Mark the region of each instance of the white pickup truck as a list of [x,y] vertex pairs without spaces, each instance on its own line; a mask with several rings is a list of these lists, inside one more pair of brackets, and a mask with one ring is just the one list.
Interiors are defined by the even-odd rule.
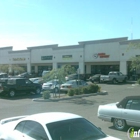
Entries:
[[111,73],[110,71],[108,75],[101,75],[100,78],[100,82],[110,82],[114,83],[121,82],[126,82],[127,80],[127,76],[121,73],[122,72],[115,71],[111,71]]

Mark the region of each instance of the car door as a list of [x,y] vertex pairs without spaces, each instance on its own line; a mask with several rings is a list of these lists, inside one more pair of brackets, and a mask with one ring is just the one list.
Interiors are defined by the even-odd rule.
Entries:
[[120,72],[119,71],[119,75],[118,78],[120,82],[123,82],[124,78],[123,74]]
[[25,92],[26,91],[26,87],[25,80],[21,79],[16,79],[15,82],[16,80],[16,85],[15,83],[17,91],[21,93],[21,92]]
[[31,81],[27,79],[25,81],[26,87],[26,91],[34,91],[35,87],[35,86],[32,81]]
[[127,124],[131,126],[140,126],[140,100],[138,99],[134,99],[132,100],[128,100],[126,104],[125,109],[123,109],[122,115],[124,120],[126,120]]

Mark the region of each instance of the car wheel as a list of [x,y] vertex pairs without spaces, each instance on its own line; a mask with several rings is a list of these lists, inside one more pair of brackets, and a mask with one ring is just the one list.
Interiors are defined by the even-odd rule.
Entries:
[[10,97],[14,97],[16,93],[15,90],[10,90],[9,95]]
[[55,88],[54,89],[54,93],[58,93],[59,89],[57,87]]
[[123,81],[125,84],[127,80],[126,81],[126,77]]
[[41,89],[39,87],[37,88],[36,88],[35,92],[36,94],[40,94],[41,93]]
[[116,79],[113,79],[112,82],[113,84],[117,83]]
[[127,125],[125,121],[126,120],[120,119],[115,118],[113,121],[113,123],[114,127],[118,130],[124,130],[125,129]]

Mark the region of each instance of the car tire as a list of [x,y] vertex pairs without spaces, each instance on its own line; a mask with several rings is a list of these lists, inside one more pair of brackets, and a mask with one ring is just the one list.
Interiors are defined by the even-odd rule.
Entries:
[[40,94],[41,92],[41,88],[39,87],[37,87],[35,91],[35,94]]
[[122,119],[118,119],[116,118],[114,119],[113,120],[113,124],[116,129],[122,131],[120,130],[125,130],[127,126],[126,121]]
[[15,90],[10,90],[8,95],[10,96],[8,97],[14,97],[16,94]]
[[114,84],[118,83],[117,82],[116,79],[113,79],[112,82]]
[[122,81],[125,83],[126,83],[127,79],[126,78]]

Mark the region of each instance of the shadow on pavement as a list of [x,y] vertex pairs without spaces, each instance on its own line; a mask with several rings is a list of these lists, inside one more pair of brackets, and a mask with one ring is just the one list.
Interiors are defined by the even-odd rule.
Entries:
[[43,96],[40,94],[22,94],[20,95],[16,95],[15,97],[11,97],[3,95],[0,96],[0,99],[13,100],[26,99],[40,98]]

